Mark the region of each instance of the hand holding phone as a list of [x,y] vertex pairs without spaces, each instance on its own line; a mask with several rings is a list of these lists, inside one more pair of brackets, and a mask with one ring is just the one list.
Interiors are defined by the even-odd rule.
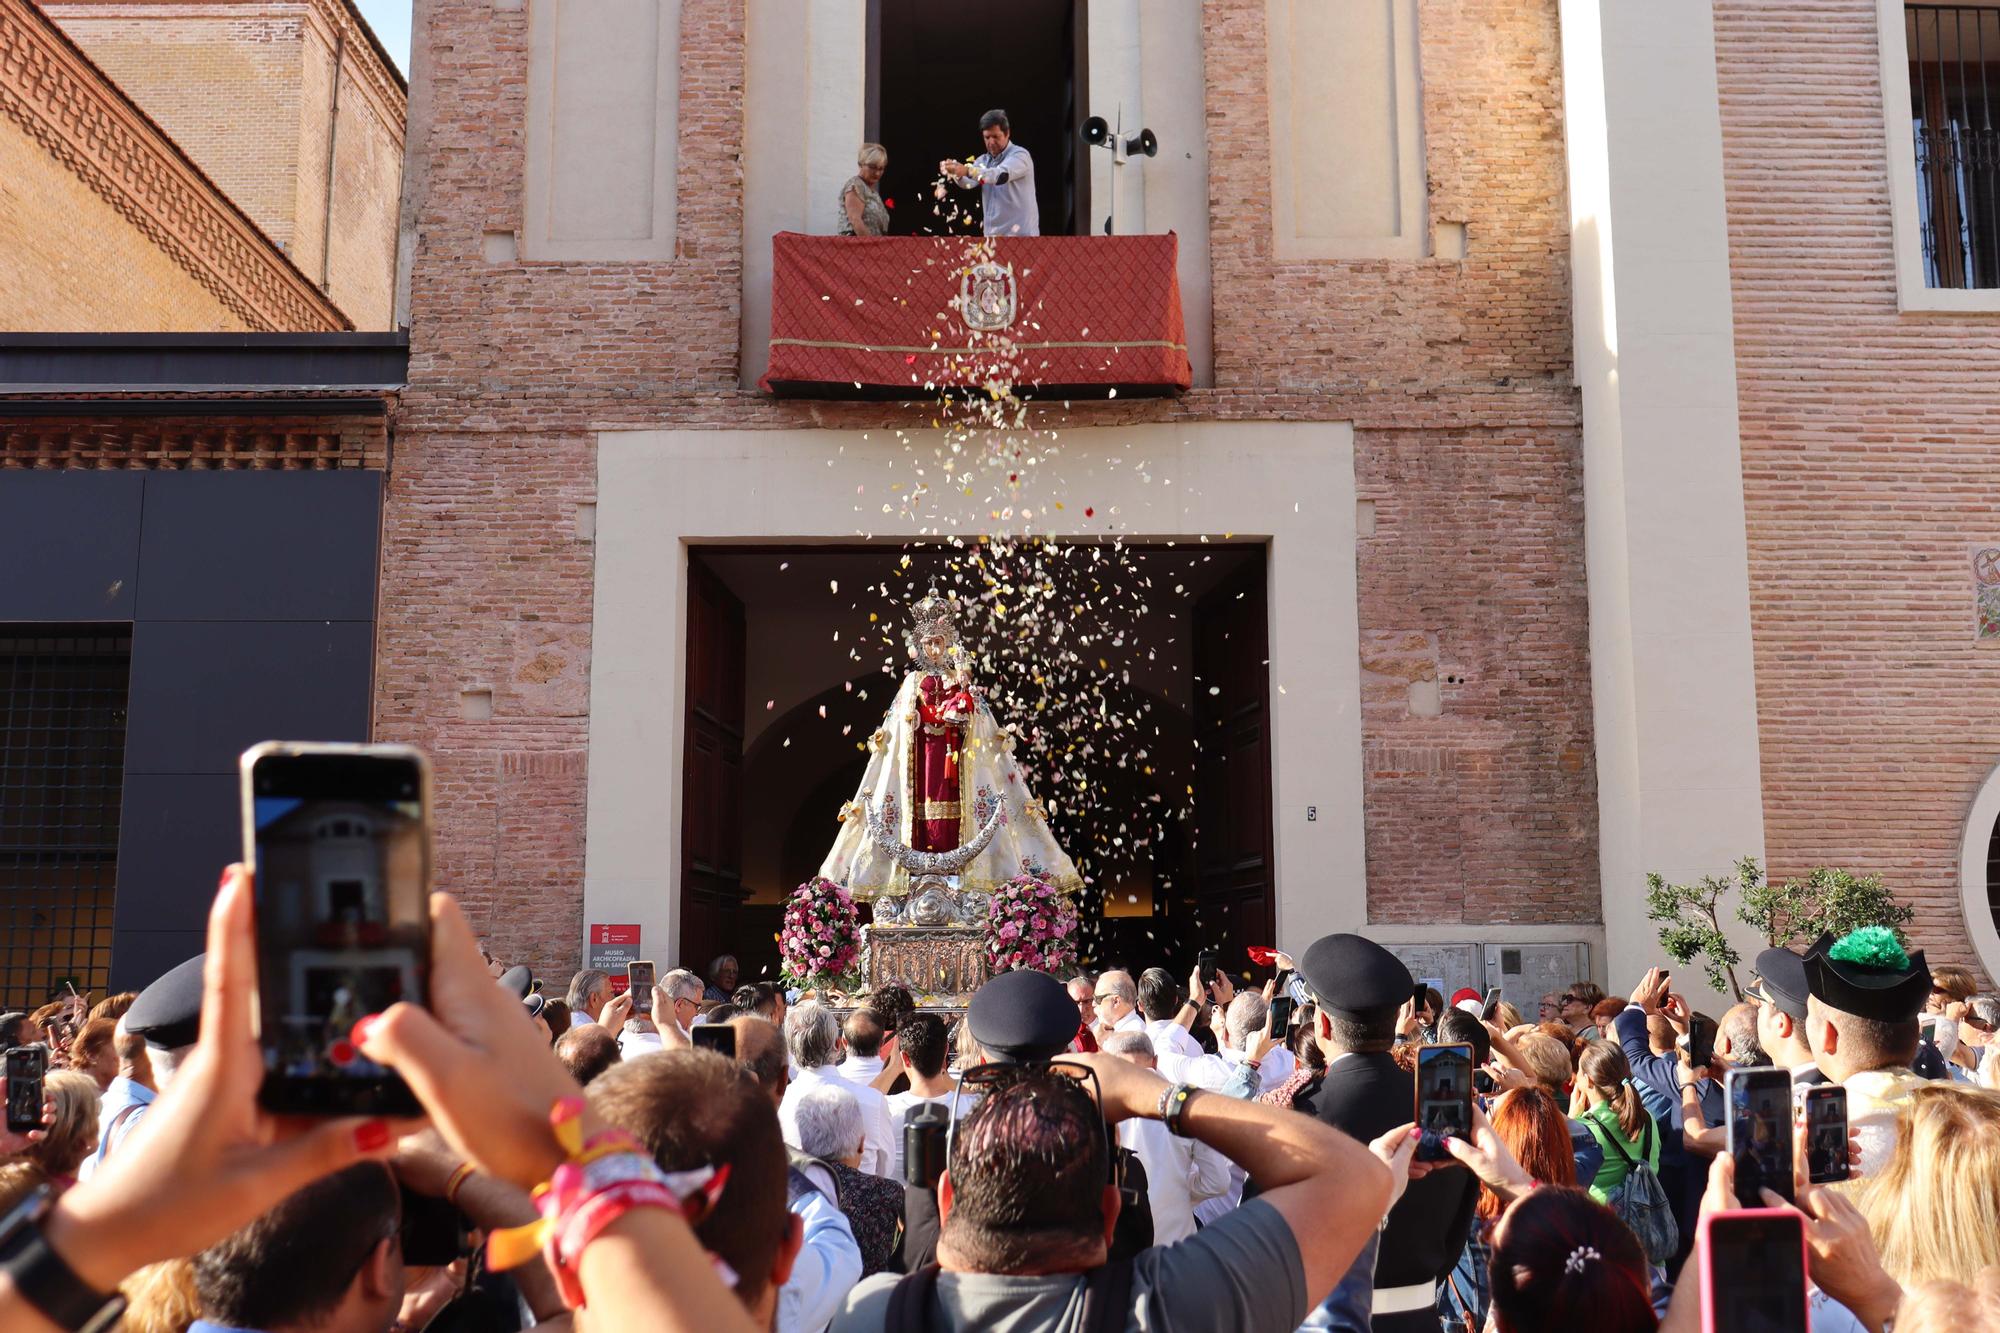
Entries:
[[1219,951],[1212,949],[1204,949],[1197,953],[1197,972],[1203,985],[1210,986],[1214,984],[1219,963]]
[[655,984],[655,965],[651,960],[627,962],[628,993],[633,997],[633,1011],[636,1015],[650,1016],[653,1011],[653,992]]

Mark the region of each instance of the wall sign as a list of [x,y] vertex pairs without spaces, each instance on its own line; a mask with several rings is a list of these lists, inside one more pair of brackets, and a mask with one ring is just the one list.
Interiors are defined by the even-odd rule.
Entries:
[[585,961],[586,968],[608,972],[614,993],[623,993],[627,988],[626,964],[640,959],[641,926],[637,924],[591,924],[589,930]]

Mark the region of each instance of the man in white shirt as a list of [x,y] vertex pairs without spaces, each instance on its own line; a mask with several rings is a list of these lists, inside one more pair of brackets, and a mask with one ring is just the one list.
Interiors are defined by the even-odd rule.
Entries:
[[690,1029],[693,1020],[700,1012],[701,981],[692,971],[677,968],[665,975],[652,989],[652,1015],[635,1015],[625,1023],[619,1037],[621,1056],[626,1059],[660,1049],[685,1049],[692,1045]]
[[942,1104],[962,1116],[977,1099],[972,1095],[958,1096],[956,1083],[948,1071],[948,1039],[942,1020],[934,1014],[918,1013],[906,1020],[897,1034],[898,1057],[911,1086],[907,1092],[891,1094],[886,1098],[892,1131],[893,1177],[902,1179],[903,1129],[908,1111],[918,1104]]
[[1186,1059],[1203,1054],[1201,1044],[1175,1019],[1182,1008],[1180,986],[1164,968],[1155,967],[1144,970],[1137,982],[1139,1010],[1158,1056],[1176,1055]]
[[1137,988],[1130,974],[1120,969],[1103,973],[1097,980],[1093,996],[1096,1013],[1094,1033],[1101,1047],[1104,1039],[1114,1031],[1130,1031],[1145,1032],[1146,1025],[1137,1008]]
[[870,1010],[858,1009],[848,1017],[843,1027],[844,1043],[847,1054],[837,1070],[842,1077],[853,1083],[868,1085],[883,1071],[884,1063],[881,1052],[887,1038],[881,1020]]
[[570,1011],[570,1025],[572,1029],[601,1021],[602,1010],[613,994],[610,977],[605,971],[586,968],[575,973],[567,991],[566,1002]]
[[1011,123],[1003,109],[986,111],[980,121],[982,140],[987,150],[970,164],[948,159],[940,163],[939,171],[965,189],[980,188],[982,200],[983,227],[985,236],[1040,236],[1039,215],[1034,183],[1032,159],[1025,149],[1011,142]]
[[840,1051],[839,1027],[832,1011],[816,1001],[807,1001],[789,1010],[783,1022],[788,1053],[796,1071],[780,1103],[779,1114],[785,1141],[795,1147],[802,1147],[796,1116],[797,1100],[815,1087],[832,1084],[850,1089],[862,1109],[865,1134],[860,1169],[875,1175],[892,1175],[894,1133],[885,1097],[869,1085],[853,1083],[841,1077],[835,1063]]
[[[1174,1135],[1158,1120],[1133,1118],[1120,1122],[1117,1129],[1120,1145],[1134,1153],[1144,1165],[1156,1245],[1168,1245],[1192,1236],[1196,1229],[1194,1211],[1196,1203],[1225,1193],[1230,1184],[1230,1161],[1220,1153],[1192,1139]],[[1105,1041],[1105,1051],[1149,1070],[1156,1067],[1152,1043],[1143,1033],[1115,1032]]]

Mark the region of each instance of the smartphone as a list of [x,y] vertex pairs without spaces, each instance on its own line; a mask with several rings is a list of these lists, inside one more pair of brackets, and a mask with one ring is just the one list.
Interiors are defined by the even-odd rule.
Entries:
[[269,1111],[296,1114],[418,1115],[422,1108],[398,1074],[364,1056],[350,1039],[355,1023],[400,1001],[425,1005],[431,949],[428,899],[431,874],[430,768],[422,753],[409,746],[267,742],[244,753],[240,763],[245,860],[253,873],[259,988],[256,1028],[265,1071],[259,1099]]
[[1498,1082],[1489,1070],[1483,1067],[1475,1070],[1474,1075],[1474,1087],[1476,1092],[1483,1096],[1492,1096],[1500,1090]]
[[403,1263],[411,1265],[443,1267],[471,1253],[468,1221],[457,1207],[442,1198],[416,1193],[401,1186],[401,1224],[400,1235]]
[[1697,1072],[1706,1068],[1712,1063],[1718,1027],[1717,1021],[1699,1013],[1692,1015],[1687,1040],[1690,1064]]
[[1199,978],[1206,987],[1214,984],[1219,960],[1219,951],[1212,949],[1204,949],[1197,953],[1197,967]]
[[1289,969],[1282,969],[1277,972],[1274,981],[1273,995],[1287,994],[1294,971]]
[[1500,987],[1492,987],[1487,990],[1482,1002],[1481,1016],[1483,1020],[1492,1020],[1502,997],[1502,991]]
[[1850,1174],[1847,1099],[1846,1089],[1837,1083],[1808,1087],[1804,1094],[1809,1182],[1816,1184],[1848,1180]]
[[951,1117],[950,1109],[938,1103],[917,1102],[906,1109],[903,1127],[903,1180],[906,1185],[921,1189],[935,1189],[946,1167],[948,1139]]
[[1734,1068],[1727,1073],[1726,1118],[1729,1148],[1735,1162],[1735,1186],[1738,1199],[1747,1208],[1762,1208],[1760,1189],[1768,1187],[1790,1203],[1794,1197],[1794,1167],[1792,1117],[1792,1083],[1789,1071],[1770,1067]]
[[737,1033],[734,1027],[726,1023],[702,1023],[690,1029],[691,1042],[695,1048],[712,1050],[732,1060],[736,1058],[737,1044]]
[[633,997],[633,1014],[652,1014],[653,998],[653,988],[655,984],[655,965],[653,961],[628,961],[627,968],[628,991]]
[[5,1054],[6,1129],[11,1132],[22,1133],[41,1128],[48,1051],[40,1045],[10,1047]]
[[1701,1299],[1703,1333],[1809,1333],[1806,1244],[1803,1215],[1787,1210],[1761,1208],[1712,1214],[1701,1222]]
[[1415,1122],[1422,1133],[1415,1156],[1422,1161],[1452,1160],[1442,1141],[1447,1136],[1470,1138],[1473,1126],[1474,1060],[1470,1044],[1441,1044],[1418,1047],[1415,1087]]
[[1412,999],[1413,1013],[1422,1014],[1428,1003],[1429,987],[1424,983],[1420,981],[1414,984],[1412,992]]
[[1280,993],[1273,996],[1270,1006],[1270,1028],[1275,1038],[1281,1041],[1285,1040],[1290,1028],[1296,1002],[1289,994]]

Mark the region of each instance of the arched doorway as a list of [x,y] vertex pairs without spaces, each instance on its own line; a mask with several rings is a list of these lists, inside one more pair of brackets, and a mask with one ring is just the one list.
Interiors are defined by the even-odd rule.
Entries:
[[1963,830],[1961,853],[1961,902],[1969,937],[1988,977],[2000,977],[2000,765],[1985,777],[1976,793]]

